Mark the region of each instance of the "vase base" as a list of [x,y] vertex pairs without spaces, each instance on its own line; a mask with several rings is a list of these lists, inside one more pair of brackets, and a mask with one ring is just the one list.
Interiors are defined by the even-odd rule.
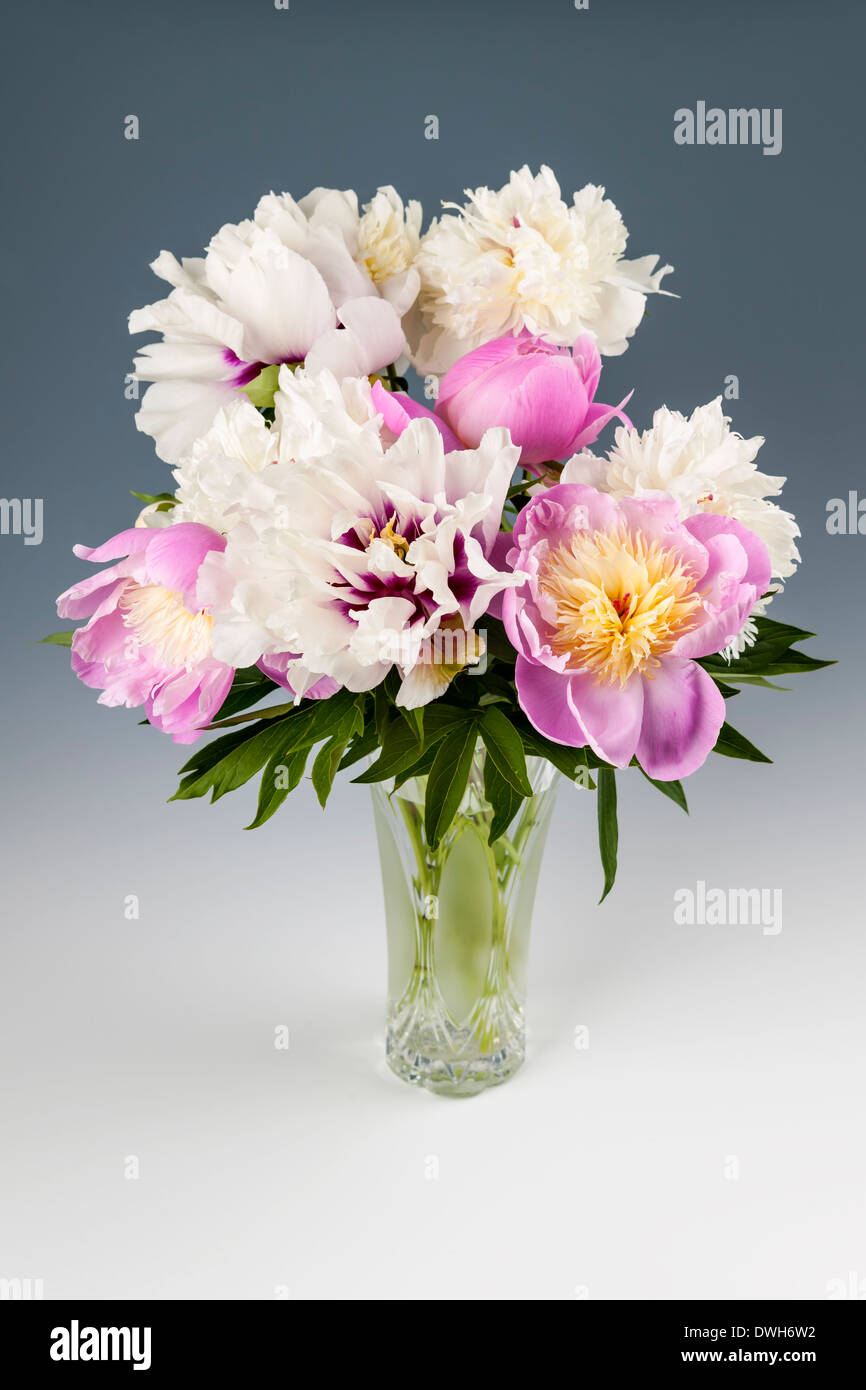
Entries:
[[477,1044],[469,1030],[453,1028],[449,1032],[448,1047],[443,1049],[441,1036],[436,1037],[434,1046],[426,1046],[424,1037],[406,1038],[389,1029],[386,1036],[386,1057],[389,1067],[401,1080],[438,1094],[459,1097],[474,1095],[490,1087],[507,1081],[520,1067],[524,1059],[522,1047],[501,1048],[494,1053],[482,1053],[477,1050]]

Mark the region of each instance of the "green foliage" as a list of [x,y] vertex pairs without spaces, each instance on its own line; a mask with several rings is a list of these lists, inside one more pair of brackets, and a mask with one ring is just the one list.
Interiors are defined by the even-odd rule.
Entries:
[[505,833],[517,814],[524,798],[498,770],[496,764],[491,757],[488,749],[484,767],[484,787],[485,797],[494,812],[487,840],[492,844]]
[[795,648],[796,643],[813,638],[814,633],[764,617],[754,619],[757,630],[756,641],[738,657],[729,662],[719,655],[702,658],[699,663],[709,672],[720,686],[749,683],[779,688],[771,685],[767,677],[789,674],[799,674],[824,668],[836,663],[813,658]]
[[262,775],[256,816],[247,829],[258,828],[270,818],[303,777],[310,751],[309,747],[303,746],[287,756],[279,752],[270,758]]
[[[465,796],[479,739],[485,748],[483,796],[492,810],[488,839],[491,845],[506,836],[525,799],[533,795],[527,759],[545,759],[570,781],[597,793],[598,842],[603,874],[602,902],[614,885],[618,860],[617,771],[587,747],[578,748],[555,743],[534,729],[519,706],[514,681],[514,654],[500,621],[485,620],[488,664],[484,674],[463,672],[456,677],[443,697],[413,711],[397,704],[401,680],[393,670],[374,692],[359,695],[343,690],[326,700],[278,703],[249,711],[279,688],[255,666],[240,670],[212,728],[225,730],[218,739],[197,749],[182,770],[176,800],[210,795],[212,802],[261,773],[258,805],[249,829],[267,822],[308,771],[320,804],[325,807],[338,771],[361,767],[352,781],[364,785],[391,782],[396,790],[411,778],[426,778],[424,819],[426,839],[434,849],[447,836]],[[733,698],[746,685],[777,689],[769,677],[815,670],[834,663],[809,658],[794,645],[812,636],[804,630],[759,617],[756,643],[731,664],[718,655],[700,660],[726,700]],[[724,756],[765,763],[771,760],[728,723],[724,723],[714,750]],[[652,779],[633,758],[632,764],[660,794],[688,814],[686,795],[681,782]],[[45,637],[47,643],[70,645],[72,632]]]
[[769,764],[773,761],[754,746],[746,737],[741,734],[728,723],[724,723],[713,751],[725,756]]
[[251,382],[240,388],[255,407],[261,410],[273,409],[275,395],[278,387],[279,365],[270,365],[265,367]]
[[71,647],[72,642],[76,629],[72,629],[47,635],[34,644],[43,644],[59,646],[68,648]]
[[478,735],[477,720],[473,717],[459,723],[444,735],[435,754],[427,780],[425,803],[425,834],[429,844],[435,848],[451,825],[465,793]]
[[218,713],[217,721],[223,722],[255,704],[273,691],[280,688],[256,666],[236,669],[232,686]]
[[487,706],[478,720],[478,729],[485,746],[488,761],[492,761],[498,773],[520,797],[532,796],[532,788],[527,774],[524,750],[519,733],[501,710],[495,706]]
[[344,739],[346,746],[363,721],[362,705],[366,698],[344,690],[327,700],[301,702],[276,716],[272,708],[269,718],[257,718],[254,723],[246,724],[198,750],[181,770],[181,783],[172,800],[180,800],[203,796],[210,792],[212,801],[241,786],[273,760],[275,767],[303,748],[309,750],[318,743],[333,736]]
[[131,495],[146,505],[151,505],[155,506],[157,511],[167,511],[172,509],[176,504],[176,498],[174,494],[168,492],[164,492],[157,494],[152,494],[131,490]]
[[[671,800],[688,815],[688,806],[685,792],[680,781],[663,781],[652,778],[641,768],[640,769],[645,779],[660,792]],[[632,765],[640,767],[634,759]]]
[[599,902],[603,901],[613,887],[617,870],[618,839],[617,796],[615,772],[612,768],[604,767],[599,770],[597,800],[598,840],[604,878],[603,891]]

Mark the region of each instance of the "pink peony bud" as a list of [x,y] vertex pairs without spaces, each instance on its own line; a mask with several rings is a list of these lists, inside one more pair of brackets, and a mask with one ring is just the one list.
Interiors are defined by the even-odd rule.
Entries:
[[563,460],[594,441],[607,423],[615,417],[630,425],[622,410],[630,395],[616,407],[593,402],[601,371],[601,360],[592,336],[583,334],[571,349],[552,346],[525,329],[521,333],[498,338],[465,355],[442,377],[436,411],[466,446],[477,447],[486,429],[497,425],[509,428],[513,442],[521,446],[521,465],[531,470],[549,460]]

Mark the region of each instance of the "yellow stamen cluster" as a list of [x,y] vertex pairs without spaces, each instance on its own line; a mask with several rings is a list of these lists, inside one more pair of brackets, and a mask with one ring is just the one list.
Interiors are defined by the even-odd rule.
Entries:
[[405,561],[409,548],[410,542],[403,536],[396,531],[396,511],[385,527],[377,534],[375,526],[371,530],[369,541],[377,539],[388,545],[401,560]]
[[140,585],[132,583],[125,588],[118,603],[124,620],[141,644],[152,647],[166,668],[190,669],[210,655],[213,618],[205,611],[190,613],[179,593],[158,585]]
[[540,591],[555,604],[555,633],[550,644],[555,653],[569,656],[568,668],[589,670],[602,682],[624,685],[636,671],[650,674],[659,661],[691,627],[702,597],[695,591],[695,577],[677,553],[626,528],[611,532],[582,532],[550,552],[539,576]]

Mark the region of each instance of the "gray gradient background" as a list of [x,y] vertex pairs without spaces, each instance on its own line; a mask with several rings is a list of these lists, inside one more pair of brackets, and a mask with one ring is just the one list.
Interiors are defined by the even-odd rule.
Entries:
[[[44,545],[1,538],[4,706],[0,1277],[42,1277],[46,1296],[271,1297],[279,1286],[298,1298],[826,1297],[830,1280],[866,1277],[862,872],[863,824],[864,538],[826,535],[826,499],[861,485],[863,18],[852,3],[593,0],[587,13],[564,1],[384,4],[297,0],[280,13],[266,0],[22,5],[5,7],[3,283],[4,495],[45,497]],[[634,256],[657,251],[677,269],[625,356],[607,362],[605,400],[637,387],[632,414],[643,427],[659,403],[689,410],[740,376],[735,427],[767,436],[761,466],[790,476],[785,499],[802,523],[804,565],[773,614],[821,632],[812,651],[844,660],[783,694],[757,690],[737,697],[734,722],[776,759],[770,768],[715,758],[689,783],[690,820],[632,775],[621,785],[621,877],[601,909],[592,796],[565,787],[540,887],[533,942],[529,1064],[510,1085],[459,1106],[403,1087],[383,1069],[384,932],[371,821],[364,791],[341,784],[325,818],[305,786],[264,830],[242,834],[255,794],[166,806],[183,753],[72,680],[64,652],[25,644],[54,627],[53,596],[85,572],[70,546],[95,543],[131,522],[130,488],[159,491],[170,482],[123,396],[128,310],[160,295],[146,264],[163,247],[195,255],[221,223],[248,215],[263,191],[392,183],[433,212],[468,184],[498,185],[522,162],[552,164],[565,190],[601,181],[624,213]],[[784,108],[784,152],[674,146],[673,110],[696,103]],[[675,927],[671,895],[700,878],[715,886],[782,888],[784,929]],[[140,116],[139,143],[122,138],[126,113]],[[439,143],[422,138],[427,113],[440,116]],[[274,1051],[273,1029],[290,1026],[289,1054]],[[124,920],[124,896],[140,896],[140,921]],[[141,1179],[124,1181],[124,1156],[139,1156]],[[590,1050],[573,1047],[577,1025],[590,1028]],[[727,1155],[739,1157],[740,1180],[725,1180]]]

